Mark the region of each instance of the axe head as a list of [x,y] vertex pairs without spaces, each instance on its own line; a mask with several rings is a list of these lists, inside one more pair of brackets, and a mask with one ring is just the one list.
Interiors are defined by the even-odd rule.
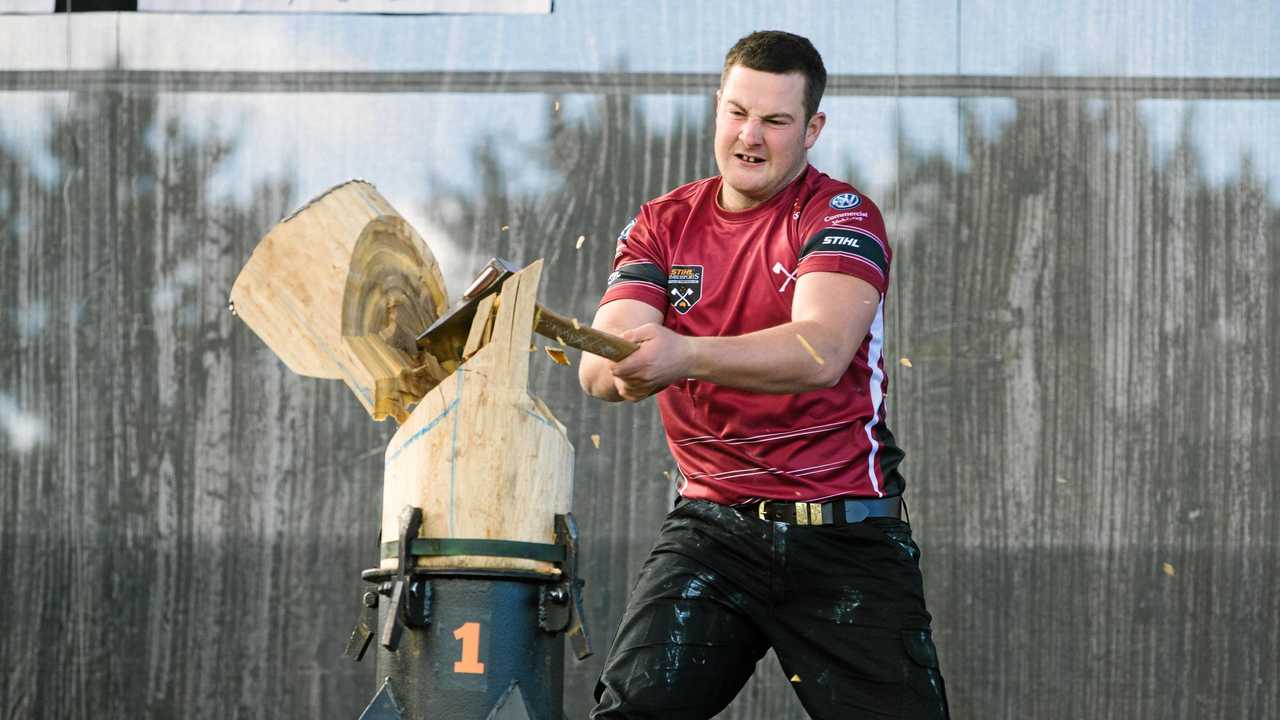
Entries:
[[438,319],[417,337],[417,347],[431,355],[442,364],[450,361],[460,364],[463,360],[463,353],[467,338],[479,304],[483,298],[498,291],[506,278],[521,269],[515,263],[499,258],[491,258],[464,293],[461,303]]

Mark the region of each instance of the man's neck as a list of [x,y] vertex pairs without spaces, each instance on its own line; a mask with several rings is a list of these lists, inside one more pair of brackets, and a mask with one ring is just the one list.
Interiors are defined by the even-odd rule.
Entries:
[[[753,201],[746,196],[735,191],[726,192],[733,189],[727,187],[722,180],[717,197],[717,203],[720,208],[728,212],[745,212],[770,201],[779,194],[783,192],[808,168],[807,160],[793,174],[775,193],[761,200]],[[726,202],[726,196],[731,194],[736,202]]]

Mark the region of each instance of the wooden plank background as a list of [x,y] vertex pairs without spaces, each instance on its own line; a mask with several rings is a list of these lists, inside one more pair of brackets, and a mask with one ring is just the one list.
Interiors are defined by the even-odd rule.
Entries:
[[[996,133],[977,130],[983,100],[963,100],[964,156],[947,158],[899,140],[897,180],[882,198],[896,252],[890,297],[891,425],[907,451],[906,476],[943,666],[956,718],[1259,718],[1280,716],[1280,496],[1280,402],[1280,219],[1271,178],[1243,163],[1229,180],[1210,181],[1201,150],[1182,143],[1167,159],[1154,156],[1145,119],[1131,100],[1096,101],[1019,98],[1013,118]],[[0,421],[0,717],[354,718],[374,691],[373,663],[355,664],[339,656],[357,609],[360,570],[375,565],[382,449],[394,428],[372,423],[341,384],[293,377],[225,307],[230,284],[259,235],[318,189],[265,181],[245,203],[214,199],[210,184],[234,149],[234,139],[201,140],[157,122],[156,95],[128,89],[76,93],[69,117],[50,112],[53,177],[0,144]],[[549,167],[555,180],[538,193],[511,193],[507,162],[490,145],[474,148],[483,192],[423,198],[430,220],[477,254],[547,260],[543,300],[551,307],[588,318],[607,276],[616,233],[643,200],[713,170],[706,115],[655,131],[626,95],[608,95],[577,121],[551,116],[547,136],[526,154]],[[577,446],[575,511],[582,529],[588,620],[601,654],[568,670],[568,716],[581,718],[623,603],[673,493],[662,473],[670,465],[653,404],[609,407],[583,398],[572,371],[536,361],[531,383],[568,427]],[[803,717],[778,668],[769,659],[723,717],[737,720]]]

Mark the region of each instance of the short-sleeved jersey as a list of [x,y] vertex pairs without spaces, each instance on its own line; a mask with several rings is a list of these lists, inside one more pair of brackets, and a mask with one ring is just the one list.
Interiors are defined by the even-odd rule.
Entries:
[[658,393],[659,407],[669,446],[684,479],[679,490],[684,497],[736,504],[767,499],[815,502],[838,496],[882,497],[902,494],[904,483],[896,468],[903,456],[885,422],[884,303],[892,257],[879,208],[852,186],[833,179],[811,167],[766,203],[742,212],[727,212],[717,202],[721,179],[714,177],[690,183],[646,204],[620,234],[612,274],[600,305],[623,298],[643,301],[664,313],[664,326],[688,336],[737,336],[789,322],[796,278],[817,271],[850,274],[872,284],[881,294],[874,320],[847,370],[833,387],[789,395],[755,393],[691,379],[675,383]]

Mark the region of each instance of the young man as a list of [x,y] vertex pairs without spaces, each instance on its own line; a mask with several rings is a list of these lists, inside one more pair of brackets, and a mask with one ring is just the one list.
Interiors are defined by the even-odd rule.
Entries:
[[947,718],[947,708],[918,567],[919,551],[900,515],[902,453],[885,423],[884,307],[891,257],[881,213],[865,195],[807,165],[807,153],[823,130],[826,117],[817,110],[827,77],[820,57],[808,40],[787,32],[755,32],[728,51],[717,97],[715,156],[721,175],[688,184],[646,204],[620,235],[614,269],[593,324],[641,344],[639,350],[618,364],[584,353],[579,378],[587,393],[607,401],[639,401],[656,393],[667,439],[680,471],[680,499],[664,523],[631,597],[597,688],[593,718],[709,719],[732,700],[770,646],[808,713],[815,718]]

